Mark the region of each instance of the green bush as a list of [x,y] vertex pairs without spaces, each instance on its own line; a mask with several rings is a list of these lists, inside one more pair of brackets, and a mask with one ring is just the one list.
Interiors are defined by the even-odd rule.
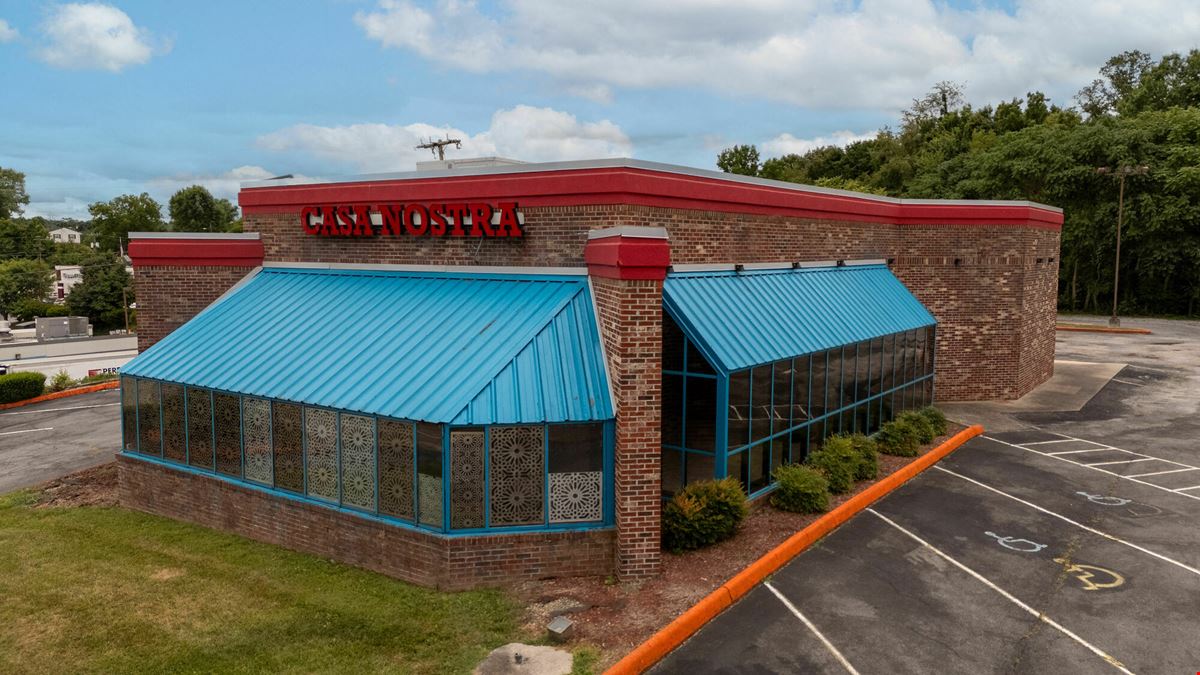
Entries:
[[21,401],[41,395],[44,390],[46,376],[42,373],[36,372],[18,372],[0,376],[0,404]]
[[907,419],[898,418],[883,425],[875,436],[876,445],[879,452],[890,455],[904,457],[913,457],[918,455],[921,444],[917,431]]
[[911,424],[916,432],[918,440],[921,444],[926,444],[932,441],[937,435],[933,426],[925,416],[916,411],[909,411],[901,414],[898,418]]
[[675,494],[664,508],[662,523],[663,546],[673,553],[700,548],[731,537],[747,514],[747,499],[740,482],[734,478],[730,477],[717,481],[703,481],[689,484]]
[[861,433],[857,433],[846,436],[858,457],[858,463],[855,476],[856,480],[874,480],[878,475],[878,453],[874,439]]
[[933,406],[927,406],[918,412],[930,423],[934,430],[936,436],[940,436],[946,433],[948,428],[947,421],[945,414],[937,408]]
[[777,508],[787,511],[803,513],[815,513],[827,511],[829,507],[829,482],[821,473],[810,467],[794,464],[779,466],[774,472],[773,476],[778,485],[771,496],[771,503]]
[[831,436],[825,440],[824,444],[820,450],[811,454],[805,463],[820,471],[828,479],[830,493],[838,494],[849,491],[853,485],[857,474],[860,461],[859,456],[848,437],[842,436]]
[[76,383],[65,370],[59,370],[53,377],[47,387],[50,392],[57,392],[65,390]]

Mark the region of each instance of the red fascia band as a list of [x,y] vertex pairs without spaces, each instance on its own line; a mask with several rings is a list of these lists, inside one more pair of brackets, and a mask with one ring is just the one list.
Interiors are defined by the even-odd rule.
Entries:
[[584,251],[584,259],[588,266],[589,274],[600,277],[633,280],[664,280],[670,263],[670,245],[667,239],[614,236],[589,240]]
[[134,267],[169,266],[208,266],[253,267],[260,266],[264,258],[264,249],[261,240],[236,239],[226,240],[200,239],[136,239],[129,242],[128,252]]

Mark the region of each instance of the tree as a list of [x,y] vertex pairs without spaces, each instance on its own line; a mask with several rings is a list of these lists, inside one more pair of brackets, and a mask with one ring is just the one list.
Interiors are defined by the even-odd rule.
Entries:
[[923,121],[932,120],[944,117],[961,108],[965,102],[964,93],[965,89],[964,85],[950,81],[941,81],[934,85],[932,89],[923,97],[914,99],[910,107],[902,112],[902,128],[906,129]]
[[169,200],[169,209],[172,230],[190,232],[225,232],[236,217],[236,207],[226,199],[216,199],[204,186],[194,185],[177,191]]
[[43,224],[37,219],[12,218],[14,219],[0,219],[0,260],[7,260],[20,258],[27,259],[41,259],[50,255],[54,249],[53,242]]
[[0,315],[6,315],[12,312],[17,304],[29,300],[44,300],[49,294],[52,281],[52,269],[42,261],[18,259],[0,263]]
[[1121,101],[1131,95],[1138,87],[1143,76],[1153,63],[1149,55],[1138,50],[1130,50],[1110,58],[1100,70],[1101,77],[1094,80],[1077,93],[1076,101],[1089,118],[1097,118],[1117,111]]
[[751,176],[759,175],[759,153],[755,145],[736,145],[722,151],[718,157],[717,162],[718,168],[727,173]]
[[89,205],[89,212],[92,216],[93,226],[92,230],[101,249],[107,251],[118,251],[127,244],[129,232],[151,232],[162,231],[166,228],[162,219],[161,206],[145,192],[140,195],[121,195],[107,202],[99,202]]
[[125,301],[132,303],[134,299],[132,278],[126,270],[124,261],[118,256],[109,255],[106,261],[88,265],[83,268],[83,277],[67,297],[67,305],[72,315],[87,316],[98,329],[107,330],[124,326]]
[[13,169],[0,167],[0,220],[11,218],[22,214],[23,206],[29,204],[29,197],[25,189],[25,175]]

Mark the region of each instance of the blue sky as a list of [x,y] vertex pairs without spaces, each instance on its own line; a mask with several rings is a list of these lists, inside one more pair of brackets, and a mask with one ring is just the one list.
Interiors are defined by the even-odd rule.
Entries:
[[1064,105],[1110,55],[1132,47],[1158,54],[1195,47],[1200,30],[1200,10],[1186,2],[1102,3],[1067,0],[937,3],[926,0],[774,0],[650,2],[646,0],[512,0],[505,2],[374,0],[207,2],[113,0],[106,3],[6,2],[0,5],[0,77],[10,98],[0,111],[0,165],[26,172],[31,215],[85,216],[87,203],[143,190],[163,201],[177,188],[200,182],[221,196],[234,197],[239,181],[283,173],[328,177],[366,172],[408,170],[424,156],[411,147],[422,135],[452,133],[468,141],[460,156],[498,154],[535,161],[621,155],[711,168],[718,149],[737,142],[757,143],[766,156],[859,138],[895,121],[899,109],[939,79],[965,82],[972,102],[993,102],[1039,88]]

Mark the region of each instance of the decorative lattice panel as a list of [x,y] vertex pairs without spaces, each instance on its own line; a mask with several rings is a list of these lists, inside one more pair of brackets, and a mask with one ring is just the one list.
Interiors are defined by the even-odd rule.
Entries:
[[544,517],[543,499],[545,475],[544,464],[544,428],[540,426],[522,427],[491,427],[489,431],[489,444],[490,526],[540,524]]
[[211,469],[214,459],[212,441],[212,414],[211,395],[209,391],[201,389],[187,388],[187,397],[188,456],[190,465]]
[[413,516],[413,427],[409,424],[392,420],[378,419],[379,504],[378,508],[381,513],[411,520]]
[[442,497],[442,478],[418,473],[418,504],[420,523],[441,528],[443,524]]
[[375,510],[375,467],[376,458],[374,418],[342,413],[340,419],[342,504],[370,510]]
[[136,380],[129,378],[121,378],[122,425],[124,450],[137,450],[137,419]]
[[161,455],[160,396],[159,383],[146,380],[140,380],[138,386],[138,423],[139,451],[144,454]]
[[184,394],[184,389],[182,385],[163,383],[161,387],[163,438],[163,458],[183,463],[187,460]]
[[273,484],[273,455],[271,443],[271,422],[270,401],[246,397],[242,399],[243,433],[243,442],[245,457],[245,479],[269,485]]
[[216,470],[227,475],[241,476],[241,427],[239,398],[233,395],[214,393],[213,399],[216,463]]
[[549,518],[551,523],[582,522],[602,520],[602,494],[603,472],[565,472],[550,474],[550,511]]
[[338,497],[337,443],[337,414],[331,411],[315,408],[306,408],[304,412],[307,447],[306,465],[307,469],[307,493],[312,496],[336,501]]
[[456,529],[484,527],[484,431],[452,431],[450,435],[451,484],[451,527]]
[[303,436],[302,409],[299,405],[274,402],[272,406],[272,429],[274,460],[273,476],[275,486],[297,492],[304,491]]

